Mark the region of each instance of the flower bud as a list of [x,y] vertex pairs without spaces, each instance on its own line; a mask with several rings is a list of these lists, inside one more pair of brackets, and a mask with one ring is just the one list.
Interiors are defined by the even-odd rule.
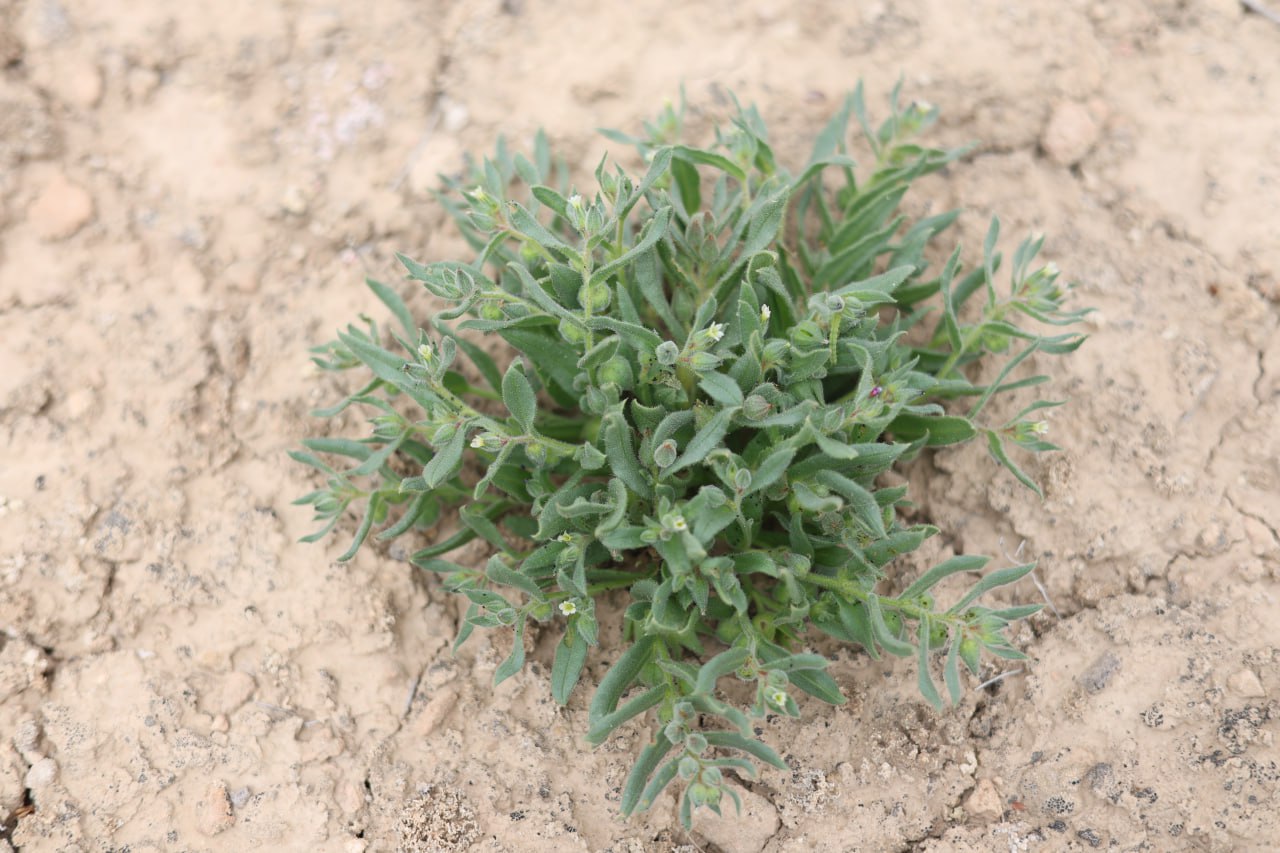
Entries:
[[656,349],[655,356],[659,364],[666,366],[671,366],[675,364],[679,356],[679,349],[675,343],[671,341],[663,341]]
[[601,468],[607,460],[605,454],[591,444],[582,444],[575,452],[574,457],[584,469],[591,470],[595,470]]
[[634,374],[630,362],[625,356],[616,355],[601,365],[597,372],[598,381],[602,384],[613,384],[622,389],[630,389],[634,383]]
[[720,357],[708,352],[695,352],[690,357],[689,363],[692,369],[696,372],[704,372],[713,370],[720,366],[722,360]]
[[448,443],[455,435],[458,426],[454,423],[445,423],[437,427],[432,436],[431,441],[433,445],[440,446]]
[[579,288],[578,295],[579,304],[585,309],[592,313],[604,311],[609,305],[611,301],[611,289],[605,282],[597,282],[589,285],[584,284]]
[[566,319],[562,319],[559,324],[558,330],[560,335],[565,341],[571,344],[580,344],[585,340],[586,334],[585,329],[578,325]]
[[757,394],[751,394],[745,400],[743,406],[743,412],[747,418],[754,420],[762,419],[770,414],[773,409],[773,405],[761,395]]
[[666,439],[654,449],[653,457],[656,465],[660,468],[665,469],[674,463],[677,457],[678,453],[676,442],[671,439]]

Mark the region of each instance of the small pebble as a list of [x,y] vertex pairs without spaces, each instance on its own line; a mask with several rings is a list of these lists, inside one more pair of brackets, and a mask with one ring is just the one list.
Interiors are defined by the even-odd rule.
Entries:
[[303,216],[309,211],[309,202],[302,189],[295,185],[291,185],[283,192],[280,202],[282,210],[296,216]]
[[1003,813],[1003,809],[998,790],[992,780],[982,779],[977,782],[974,789],[965,801],[965,812],[976,821],[982,823],[989,823],[999,820]]
[[52,241],[65,239],[73,235],[93,219],[94,205],[91,196],[84,188],[72,182],[65,175],[57,174],[44,188],[27,210],[28,219],[42,239]]
[[239,671],[233,671],[225,676],[205,697],[205,710],[214,716],[231,714],[247,702],[252,696],[256,688],[254,680],[249,674]]
[[215,782],[208,787],[204,795],[196,804],[196,819],[197,829],[206,836],[212,837],[231,827],[236,822],[225,783]]
[[88,59],[81,57],[73,57],[60,67],[52,83],[56,95],[68,105],[83,109],[91,109],[100,102],[103,92],[103,79],[98,66]]
[[1262,698],[1266,696],[1266,692],[1257,674],[1253,670],[1245,668],[1228,677],[1227,685],[1232,691],[1245,698]]
[[29,768],[24,781],[25,787],[35,790],[42,790],[55,782],[58,776],[58,767],[53,759],[46,757],[38,760]]
[[1081,161],[1092,149],[1099,137],[1099,128],[1097,123],[1084,105],[1069,100],[1055,105],[1040,138],[1040,146],[1051,161],[1063,166],[1071,166]]

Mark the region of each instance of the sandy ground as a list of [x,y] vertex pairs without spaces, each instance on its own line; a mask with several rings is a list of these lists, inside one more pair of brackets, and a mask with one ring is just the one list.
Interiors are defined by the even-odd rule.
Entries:
[[[158,0],[0,0],[0,850],[643,851],[1273,850],[1280,830],[1280,358],[1280,27],[1228,0],[1029,3],[835,0],[595,3],[582,0],[165,3]],[[346,541],[297,545],[311,522],[291,501],[312,483],[284,452],[319,427],[305,413],[341,390],[309,373],[305,348],[376,304],[360,282],[366,271],[395,280],[393,250],[437,260],[461,249],[428,196],[437,175],[504,134],[526,140],[540,124],[584,172],[607,148],[594,126],[635,127],[685,84],[695,115],[723,112],[725,89],[757,102],[792,161],[859,77],[877,105],[900,74],[907,93],[942,107],[941,142],[982,141],[964,163],[919,188],[916,209],[966,204],[963,237],[976,250],[990,213],[1000,212],[1010,239],[1037,228],[1096,313],[1079,356],[1054,362],[1071,402],[1052,422],[1065,452],[1032,465],[1048,496],[1037,502],[975,447],[926,458],[907,473],[924,511],[947,532],[937,549],[1032,556],[1053,606],[1017,634],[1031,662],[940,716],[914,695],[913,670],[831,648],[848,707],[804,706],[805,723],[771,720],[762,730],[795,769],[767,772],[744,793],[749,814],[738,823],[700,819],[691,835],[678,830],[671,797],[631,822],[615,817],[620,781],[649,730],[635,726],[592,753],[584,746],[584,696],[558,710],[545,683],[551,648],[535,642],[531,669],[493,690],[490,678],[510,639],[479,637],[453,658],[456,606],[403,562],[406,546],[365,550],[350,566],[333,563]],[[1023,602],[1041,594],[1026,581],[1014,593]]]

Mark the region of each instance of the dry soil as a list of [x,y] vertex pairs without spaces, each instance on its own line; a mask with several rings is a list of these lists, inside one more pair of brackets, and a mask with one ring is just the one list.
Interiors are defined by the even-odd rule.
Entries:
[[[1280,348],[1280,26],[1230,0],[1003,2],[777,0],[599,3],[582,0],[298,0],[173,3],[150,0],[0,0],[0,850],[644,851],[1274,850],[1280,835]],[[413,575],[402,548],[366,548],[351,565],[334,563],[346,541],[297,545],[311,521],[289,502],[314,484],[284,453],[320,427],[306,413],[341,390],[310,372],[305,348],[376,304],[360,282],[366,271],[395,282],[394,250],[438,260],[462,249],[429,196],[437,178],[502,134],[520,142],[541,125],[583,175],[609,147],[595,126],[634,127],[685,86],[694,120],[725,113],[727,90],[757,103],[792,161],[859,78],[877,105],[900,76],[906,93],[942,107],[937,141],[979,146],[911,197],[916,210],[969,207],[959,229],[972,250],[997,212],[1009,237],[1044,230],[1048,255],[1079,283],[1078,304],[1096,305],[1085,348],[1054,365],[1069,403],[1051,422],[1063,453],[1030,464],[1047,494],[1038,502],[974,447],[928,457],[907,472],[923,511],[947,532],[928,553],[1017,551],[1035,559],[1049,608],[1016,634],[1031,660],[939,716],[914,694],[912,667],[832,649],[848,706],[804,705],[805,723],[771,720],[762,729],[794,769],[767,772],[746,791],[746,818],[678,829],[670,796],[631,822],[615,816],[620,781],[649,729],[635,726],[592,753],[583,745],[584,698],[561,710],[548,697],[546,643],[534,647],[531,668],[494,690],[491,676],[510,639],[478,637],[455,658],[449,650],[459,612],[434,581]],[[1028,580],[1012,592],[1025,602],[1043,594]],[[612,654],[609,634],[587,681]]]

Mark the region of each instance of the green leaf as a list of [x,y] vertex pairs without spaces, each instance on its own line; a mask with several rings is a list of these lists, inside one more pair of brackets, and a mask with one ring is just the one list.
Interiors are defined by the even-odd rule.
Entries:
[[776,450],[763,460],[754,473],[748,494],[753,494],[768,488],[778,481],[787,471],[795,455],[795,450],[789,446],[785,446]]
[[494,685],[496,686],[517,673],[523,668],[525,657],[523,638],[525,632],[526,620],[521,616],[515,626],[514,644],[510,656],[495,670],[494,679]]
[[911,599],[923,594],[945,578],[957,573],[979,571],[989,562],[989,558],[984,556],[968,555],[961,555],[949,559],[933,567],[913,583],[899,596],[904,599]]
[[708,661],[699,669],[696,682],[693,689],[699,693],[708,693],[712,692],[718,679],[733,672],[743,665],[750,656],[749,650],[744,647],[734,647],[719,654]]
[[651,497],[652,491],[648,477],[641,469],[632,445],[631,428],[620,411],[616,410],[607,414],[604,420],[603,433],[606,453],[612,473],[624,482],[629,489],[643,498]]
[[770,765],[783,770],[788,769],[788,765],[773,749],[763,742],[746,737],[736,732],[728,731],[702,732],[709,745],[718,747],[735,749],[749,754]]
[[878,595],[869,595],[865,603],[870,619],[873,637],[877,643],[889,653],[901,657],[911,656],[915,650],[913,646],[898,638],[887,626]]
[[440,448],[424,468],[421,476],[429,489],[434,489],[453,476],[459,467],[467,438],[468,429],[458,428],[446,444]]
[[553,697],[558,704],[563,705],[567,703],[569,697],[577,683],[586,660],[588,651],[588,644],[572,630],[567,628],[556,649],[551,676]]
[[629,720],[642,714],[656,705],[667,696],[668,689],[665,684],[653,688],[630,699],[616,710],[599,718],[591,723],[586,740],[593,745],[599,745],[616,729]]
[[504,404],[521,427],[527,432],[532,432],[537,411],[536,394],[517,362],[513,361],[504,375],[502,382],[502,394]]
[[[530,238],[545,249],[559,254],[579,265],[582,260],[581,254],[567,244],[558,236],[547,229],[525,208],[517,202],[507,202],[509,219],[516,230]],[[521,267],[516,265],[517,270]]]
[[720,409],[690,441],[672,466],[664,471],[664,475],[668,475],[700,462],[713,450],[718,447],[726,434],[733,417],[738,411],[737,407]]
[[347,551],[338,558],[338,562],[346,562],[352,559],[367,537],[375,518],[383,504],[383,500],[380,494],[375,492],[367,502],[365,514],[352,543]]
[[656,639],[646,635],[638,640],[621,654],[618,659],[602,679],[592,699],[589,716],[594,722],[614,711],[623,693],[635,680],[652,658]]
[[737,407],[743,405],[744,397],[742,390],[734,380],[724,374],[716,372],[709,372],[702,375],[699,380],[699,386],[716,402],[723,406]]
[[817,480],[821,483],[840,493],[849,504],[857,518],[873,537],[879,539],[884,538],[886,534],[883,517],[879,506],[871,492],[856,482],[836,472],[828,470],[818,473]]
[[898,441],[914,441],[927,435],[929,446],[949,445],[966,441],[974,437],[978,432],[970,420],[959,416],[924,416],[907,413],[901,413],[889,424],[888,429]]
[[962,697],[963,693],[959,668],[960,657],[959,659],[960,638],[953,631],[944,666],[944,682],[949,694],[952,706],[958,704]]
[[944,704],[932,679],[929,668],[929,636],[931,621],[926,615],[920,621],[918,627],[918,655],[917,659],[918,675],[918,686],[921,693],[924,697],[935,710],[942,710]]
[[603,281],[615,272],[631,263],[658,243],[666,235],[672,212],[668,205],[657,211],[645,227],[642,238],[623,254],[616,259],[603,265],[594,271],[591,276],[591,283]]
[[366,284],[383,303],[389,308],[400,323],[407,337],[411,339],[417,336],[418,327],[406,305],[396,292],[386,285],[371,278],[366,278]]
[[1001,438],[994,430],[986,430],[989,451],[994,458],[1007,469],[1025,486],[1037,494],[1042,500],[1044,496],[1039,486],[1008,456]]
[[[642,805],[642,795],[645,791],[646,783],[660,763],[674,746],[661,731],[652,743],[644,748],[628,776],[621,796],[620,807],[621,813],[625,816],[631,815],[638,807],[642,810],[652,804],[651,800]],[[663,788],[675,775],[674,762],[668,765],[673,769],[662,786]]]
[[650,356],[663,341],[656,333],[641,326],[607,317],[591,317],[586,322],[586,327],[595,330],[606,330],[615,332],[625,341],[638,352]]
[[709,165],[735,178],[740,182],[746,183],[746,173],[736,164],[724,156],[706,150],[694,148],[684,145],[676,145],[671,149],[676,160],[683,161],[697,165]]
[[959,601],[949,609],[947,613],[958,613],[963,610],[984,593],[998,587],[1015,583],[1035,569],[1035,563],[1029,563],[999,570],[986,575]]

